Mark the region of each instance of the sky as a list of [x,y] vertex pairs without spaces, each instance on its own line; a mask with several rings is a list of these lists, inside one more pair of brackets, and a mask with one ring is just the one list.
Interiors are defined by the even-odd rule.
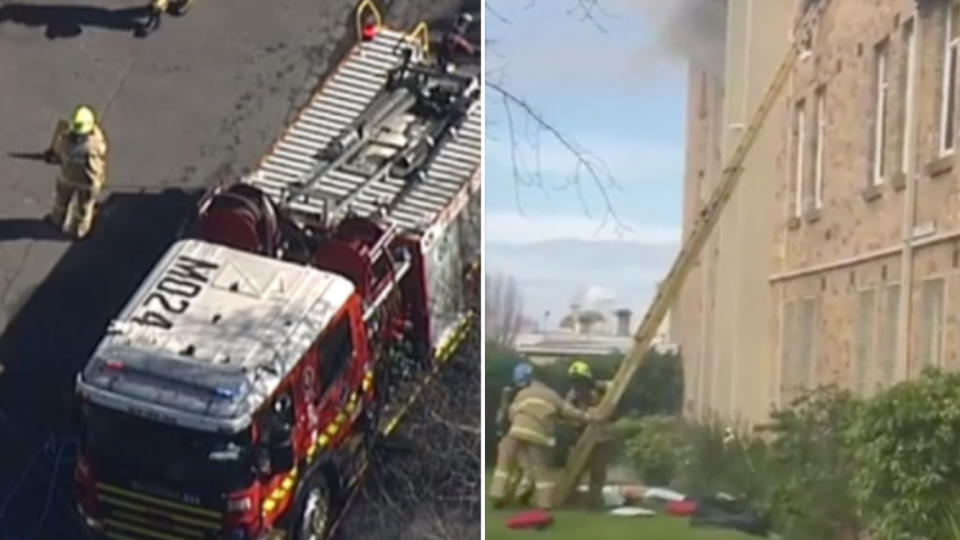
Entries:
[[[634,310],[636,323],[673,258],[680,238],[686,91],[684,62],[657,47],[658,17],[640,0],[601,0],[605,13],[595,13],[596,22],[585,20],[569,7],[577,5],[573,0],[545,1],[487,0],[487,79],[525,101],[576,148],[582,148],[597,167],[604,187],[582,173],[574,182],[577,160],[573,153],[541,128],[517,105],[504,105],[503,96],[488,85],[486,107],[485,187],[486,209],[485,233],[487,273],[505,273],[517,279],[527,317],[541,322],[545,311],[552,312],[547,324],[553,326],[576,298],[590,287],[607,289],[619,304]],[[610,218],[605,197],[615,218]]]

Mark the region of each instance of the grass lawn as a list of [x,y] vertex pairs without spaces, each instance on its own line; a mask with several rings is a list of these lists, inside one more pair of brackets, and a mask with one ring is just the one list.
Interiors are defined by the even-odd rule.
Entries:
[[755,537],[717,528],[698,528],[690,527],[688,518],[679,518],[662,515],[651,517],[621,517],[598,512],[567,510],[551,511],[554,521],[549,528],[542,530],[511,530],[506,527],[506,521],[518,509],[496,510],[491,507],[488,499],[485,516],[486,540],[515,539],[564,540],[619,540],[623,539],[644,540],[755,540]]
[[511,511],[496,511],[488,508],[485,521],[487,540],[535,538],[545,540],[618,540],[622,539],[649,540],[752,540],[754,537],[720,529],[698,528],[690,527],[687,519],[663,516],[647,517],[624,517],[577,511],[553,511],[554,523],[550,528],[539,531],[533,530],[509,530],[505,524]]

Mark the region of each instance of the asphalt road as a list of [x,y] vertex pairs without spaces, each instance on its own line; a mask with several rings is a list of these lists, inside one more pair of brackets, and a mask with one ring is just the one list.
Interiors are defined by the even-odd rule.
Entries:
[[[192,204],[197,191],[221,178],[231,178],[256,162],[322,77],[353,41],[353,1],[340,0],[199,0],[185,18],[166,17],[159,31],[144,38],[134,36],[137,2],[106,0],[13,3],[0,1],[0,268],[0,486],[0,538],[80,538],[70,507],[70,487],[61,483],[48,492],[51,477],[69,481],[69,466],[64,463],[54,475],[57,446],[36,454],[51,435],[70,436],[72,424],[66,413],[75,372],[82,366],[105,326],[166,247]],[[105,113],[103,124],[110,143],[108,183],[112,186],[91,239],[76,244],[59,237],[39,220],[49,211],[56,169],[41,162],[11,157],[10,153],[42,151],[48,145],[53,125],[81,102]],[[457,0],[396,0],[386,3],[390,26],[408,28],[419,19],[439,17],[460,7]],[[17,483],[35,455],[35,466]],[[61,453],[61,463],[69,459],[69,450]]]

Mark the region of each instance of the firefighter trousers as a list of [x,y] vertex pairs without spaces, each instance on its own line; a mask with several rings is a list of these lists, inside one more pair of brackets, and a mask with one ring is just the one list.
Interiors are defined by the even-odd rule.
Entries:
[[498,457],[489,491],[495,505],[500,506],[505,503],[514,495],[514,491],[526,472],[533,485],[533,497],[535,506],[544,509],[550,509],[552,502],[554,484],[549,471],[546,447],[517,439],[508,435],[502,438],[498,446]]
[[588,504],[594,506],[601,506],[603,503],[603,496],[602,492],[606,479],[607,470],[611,457],[613,446],[612,441],[599,441],[595,446],[589,460],[587,468],[588,482]]
[[85,185],[69,181],[61,177],[56,182],[54,204],[50,217],[51,221],[61,229],[63,233],[79,238],[86,237],[92,226],[94,218],[96,201],[100,191],[100,185],[96,184]]

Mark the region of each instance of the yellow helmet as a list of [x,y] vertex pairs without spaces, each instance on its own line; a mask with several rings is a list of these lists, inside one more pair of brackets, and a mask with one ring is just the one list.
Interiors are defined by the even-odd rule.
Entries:
[[71,131],[76,134],[85,135],[91,133],[95,126],[96,120],[93,112],[88,106],[79,106],[74,112],[71,121]]
[[590,379],[592,378],[592,374],[591,370],[589,366],[585,361],[581,360],[575,360],[570,366],[568,370],[568,376],[578,376]]

